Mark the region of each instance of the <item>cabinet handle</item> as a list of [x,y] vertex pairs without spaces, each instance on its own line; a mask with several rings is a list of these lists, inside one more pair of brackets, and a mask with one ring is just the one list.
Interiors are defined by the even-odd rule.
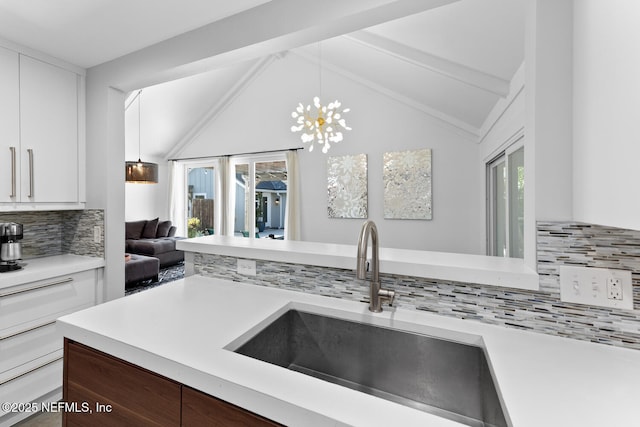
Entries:
[[33,174],[34,170],[33,165],[33,149],[27,149],[29,160],[28,158],[29,166],[29,192],[28,197],[31,198],[33,197],[34,189],[34,178]]
[[69,278],[64,279],[53,282],[45,283],[47,284],[38,285],[27,288],[11,291],[0,293],[0,297],[4,297],[22,293],[49,287],[56,286],[68,283],[73,282],[73,278],[69,277]]
[[34,372],[39,369],[47,366],[59,361],[63,359],[63,357],[56,357],[38,366],[25,372],[15,375],[12,377],[8,378],[0,383],[0,385],[3,385],[29,374]]
[[11,152],[11,194],[8,196],[13,199],[16,195],[16,147],[11,146],[13,147],[9,147],[9,148]]
[[43,327],[52,325],[56,323],[55,319],[54,321],[49,322],[39,325],[35,326],[9,334],[10,335],[0,336],[0,341],[4,340],[32,331]]

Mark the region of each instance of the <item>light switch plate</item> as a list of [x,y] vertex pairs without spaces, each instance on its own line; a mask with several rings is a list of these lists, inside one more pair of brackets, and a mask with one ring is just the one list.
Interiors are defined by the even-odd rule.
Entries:
[[[588,267],[560,266],[560,287],[561,301],[605,307],[624,309],[633,309],[633,297],[631,271]],[[611,283],[620,283],[621,291],[610,292]]]
[[252,276],[256,276],[256,260],[252,260],[237,258],[237,273],[239,274]]

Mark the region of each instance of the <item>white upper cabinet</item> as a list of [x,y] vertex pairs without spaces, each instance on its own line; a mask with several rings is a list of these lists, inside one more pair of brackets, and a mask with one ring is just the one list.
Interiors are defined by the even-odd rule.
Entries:
[[0,202],[13,202],[19,197],[20,187],[19,153],[20,145],[19,112],[19,56],[16,52],[0,47],[0,176]]
[[70,203],[79,202],[78,151],[78,78],[77,74],[32,58],[20,55],[20,120],[21,142],[21,167],[22,173],[21,202]]
[[0,211],[50,209],[75,209],[84,207],[84,139],[81,133],[84,129],[81,122],[84,118],[82,98],[84,79],[79,73],[0,46],[0,138]]

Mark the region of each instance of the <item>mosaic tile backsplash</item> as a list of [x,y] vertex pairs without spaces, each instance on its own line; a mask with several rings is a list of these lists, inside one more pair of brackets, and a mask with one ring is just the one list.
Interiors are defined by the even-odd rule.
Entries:
[[[538,266],[541,288],[538,292],[474,284],[425,279],[407,276],[380,274],[383,286],[397,291],[395,305],[405,308],[427,311],[435,314],[474,320],[507,327],[640,350],[640,311],[604,308],[560,302],[558,268],[562,264],[631,270],[634,288],[634,307],[640,306],[640,232],[586,224],[558,222],[539,222],[537,226]],[[236,257],[230,257],[197,253],[194,258],[195,273],[206,276],[359,301],[368,304],[368,287],[356,279],[353,271],[349,270],[256,260],[257,277],[237,275]]]
[[15,222],[23,224],[22,254],[24,259],[65,254],[70,254],[100,257],[104,258],[104,243],[95,243],[93,237],[93,226],[100,226],[104,232],[104,210],[90,210],[54,211],[40,211],[0,213],[0,222]]

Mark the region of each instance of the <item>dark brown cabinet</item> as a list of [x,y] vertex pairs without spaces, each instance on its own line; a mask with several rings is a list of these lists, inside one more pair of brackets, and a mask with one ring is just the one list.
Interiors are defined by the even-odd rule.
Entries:
[[66,405],[63,417],[63,426],[122,426],[126,425],[151,426],[275,426],[280,425],[260,416],[122,360],[75,342],[65,339],[64,354],[64,370],[63,399]]
[[277,426],[281,425],[245,410],[183,385],[182,404],[182,426],[189,427],[205,426],[218,427],[225,427],[230,426],[232,427]]
[[129,425],[152,426],[179,426],[181,409],[181,384],[170,380],[114,357],[77,343],[65,340],[64,364],[63,399],[70,406],[64,409],[63,424],[67,426],[118,426]]

